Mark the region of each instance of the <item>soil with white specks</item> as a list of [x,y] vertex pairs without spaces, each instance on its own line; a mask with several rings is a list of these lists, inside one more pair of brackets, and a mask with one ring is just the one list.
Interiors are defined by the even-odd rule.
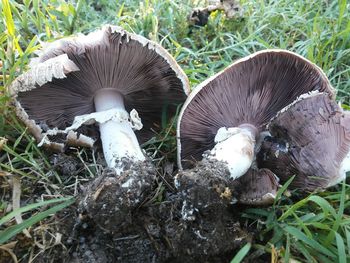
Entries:
[[75,206],[66,209],[57,215],[61,222],[58,231],[63,234],[62,241],[67,250],[62,251],[57,250],[49,255],[43,255],[39,261],[44,262],[70,262],[78,263],[129,262],[230,262],[237,250],[252,239],[251,235],[240,226],[238,214],[232,204],[231,192],[227,189],[228,175],[226,170],[221,164],[200,163],[193,169],[177,174],[174,187],[172,175],[167,178],[170,187],[163,183],[159,193],[159,176],[154,166],[148,163],[138,163],[133,165],[118,178],[112,170],[106,169],[102,175],[89,184],[81,194]]

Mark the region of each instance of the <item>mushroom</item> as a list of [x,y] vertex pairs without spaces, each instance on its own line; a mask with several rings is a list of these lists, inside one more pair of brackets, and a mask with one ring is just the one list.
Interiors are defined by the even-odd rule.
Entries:
[[196,161],[200,160],[205,156],[210,159],[225,162],[233,179],[238,178],[246,173],[254,160],[259,147],[256,142],[260,137],[270,119],[279,111],[291,103],[299,96],[310,91],[317,90],[327,92],[330,97],[334,98],[334,91],[322,70],[304,58],[292,52],[281,50],[265,50],[239,60],[224,70],[200,84],[188,97],[179,116],[177,131],[178,153],[178,164],[180,168],[188,168]]
[[237,180],[233,181],[233,185],[231,187],[234,197],[239,203],[249,205],[268,205],[273,203],[276,197],[279,186],[279,179],[271,170],[264,168],[262,169],[249,169],[247,173],[243,176]]
[[32,65],[31,69],[16,80],[10,88],[10,92],[15,99],[17,114],[30,129],[40,144],[62,151],[65,145],[76,145],[91,146],[94,142],[92,136],[93,132],[84,127],[98,122],[105,159],[108,166],[116,169],[120,173],[125,165],[121,161],[122,157],[135,161],[141,161],[146,160],[138,141],[145,142],[153,135],[152,130],[159,130],[161,121],[162,111],[167,110],[168,116],[173,115],[178,105],[184,101],[189,90],[189,85],[187,77],[168,52],[157,44],[141,36],[129,33],[118,27],[106,25],[103,29],[86,35],[62,39],[47,45]]
[[329,187],[338,183],[346,177],[346,172],[350,170],[350,113],[343,111],[339,105],[326,94],[318,92],[313,92],[302,96],[292,104],[281,110],[271,122],[268,127],[272,137],[266,137],[257,156],[258,165],[269,169],[275,173],[281,180],[284,183],[294,175],[296,176],[290,186],[313,191],[312,190]]

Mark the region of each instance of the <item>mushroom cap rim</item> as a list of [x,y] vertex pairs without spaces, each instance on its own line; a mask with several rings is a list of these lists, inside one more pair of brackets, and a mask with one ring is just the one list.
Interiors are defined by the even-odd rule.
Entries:
[[205,80],[193,89],[187,98],[180,112],[178,119],[176,131],[177,149],[177,162],[179,170],[183,170],[181,156],[181,135],[180,126],[183,115],[187,107],[195,96],[205,87],[212,81],[216,78],[230,69],[257,56],[262,54],[273,53],[284,53],[292,55],[313,66],[321,75],[327,82],[332,92],[331,97],[335,99],[335,93],[336,91],[331,84],[323,70],[318,66],[304,57],[294,52],[288,50],[282,49],[266,49],[254,53],[247,56],[239,59],[235,61],[227,67]]

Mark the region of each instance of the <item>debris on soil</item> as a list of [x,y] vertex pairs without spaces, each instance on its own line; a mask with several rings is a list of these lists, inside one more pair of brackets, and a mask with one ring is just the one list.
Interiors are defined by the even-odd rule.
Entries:
[[189,19],[190,23],[196,26],[202,27],[206,25],[207,25],[211,11],[210,12],[208,8],[199,9],[201,8],[196,8],[192,10],[189,16]]
[[[192,170],[180,172],[177,176],[176,184],[179,190],[175,193],[166,188],[158,202],[149,202],[149,198],[152,194],[150,190],[155,191],[156,171],[152,165],[141,162],[118,177],[109,168],[85,189],[77,203],[77,207],[72,207],[62,214],[71,213],[64,220],[60,220],[59,232],[64,234],[62,239],[67,249],[65,262],[86,262],[90,263],[105,262],[191,262],[199,261],[210,262],[229,262],[237,250],[253,238],[240,225],[238,213],[232,205],[230,191],[225,185],[229,175],[224,165],[217,165],[215,171],[217,176],[213,176],[211,166],[200,162],[198,167]],[[197,179],[188,180],[192,176]]]
[[61,153],[59,154],[52,154],[50,157],[50,162],[51,164],[53,169],[60,174],[60,176],[64,178],[67,177],[78,174],[81,169],[83,168],[83,164],[76,158],[73,156]]
[[[254,205],[267,205],[273,203],[278,190],[278,179],[269,169],[258,169],[250,168],[246,174],[239,178],[234,180],[230,177],[230,173],[225,163],[218,161],[205,158],[192,169],[180,172],[175,179],[175,184],[179,191],[182,191],[184,195],[193,206],[198,208],[204,206],[207,210],[211,207],[216,208],[221,202],[227,205],[236,203]],[[183,211],[187,211],[185,216],[191,213],[186,210]]]
[[[160,181],[160,170],[155,169],[151,163],[145,162],[134,163],[118,177],[113,169],[104,169],[99,176],[82,189],[74,205],[63,210],[50,219],[50,233],[61,237],[58,242],[37,254],[35,262],[71,262],[75,263],[124,262],[179,262],[183,263],[200,261],[207,262],[229,262],[237,251],[245,244],[253,240],[253,230],[242,227],[246,223],[240,218],[238,212],[243,208],[233,203],[241,201],[243,196],[242,189],[248,179],[242,181],[230,179],[230,174],[224,163],[204,159],[196,164],[193,169],[178,172],[174,184],[170,181],[175,177],[166,176]],[[52,156],[51,160],[56,170],[67,176],[82,165],[75,158],[60,154]],[[163,190],[159,192],[160,182],[169,181],[162,184]],[[174,173],[173,169],[167,168],[168,173]],[[16,245],[15,252],[21,249]]]
[[213,3],[204,8],[194,8],[189,16],[189,19],[190,23],[196,26],[205,26],[208,22],[209,17],[212,12],[219,10],[221,10],[225,12],[227,18],[231,19],[237,15],[238,14],[242,15],[241,14],[241,7],[237,1],[238,0],[223,0],[217,1],[210,1],[213,2]]
[[184,204],[182,214],[183,219],[188,220],[195,220],[195,211],[200,210],[205,213],[216,213],[215,210],[220,208],[220,206],[226,206],[226,207],[235,202],[232,195],[232,180],[230,180],[230,173],[227,167],[223,162],[210,160],[205,158],[192,169],[179,172],[175,179],[175,186],[182,194],[184,198]]
[[152,190],[152,185],[155,181],[156,171],[152,163],[147,161],[134,163],[123,160],[124,164],[123,167],[128,167],[119,177],[114,169],[106,169],[103,174],[92,182],[83,193],[83,197],[79,209],[91,217],[98,226],[100,228],[107,232],[113,233],[131,225],[132,223],[132,211],[144,203]]

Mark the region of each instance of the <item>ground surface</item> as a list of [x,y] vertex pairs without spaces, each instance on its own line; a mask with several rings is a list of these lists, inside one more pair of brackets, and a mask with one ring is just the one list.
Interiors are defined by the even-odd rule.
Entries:
[[[115,171],[107,169],[97,178],[86,186],[78,195],[76,204],[58,214],[56,219],[58,231],[63,234],[62,241],[66,248],[58,247],[52,252],[42,255],[40,261],[47,262],[48,258],[57,262],[183,262],[201,261],[206,262],[228,262],[242,245],[248,242],[252,242],[253,232],[242,227],[237,209],[231,202],[232,195],[225,195],[226,189],[229,184],[229,172],[222,164],[200,163],[194,169],[182,172],[177,175],[178,189],[174,191],[164,190],[161,202],[151,202],[150,197],[155,194],[156,178],[156,169],[150,163],[142,162],[131,166],[127,171],[120,176],[116,176]],[[175,189],[172,181],[167,182]]]
[[[283,187],[277,195],[277,201],[271,206],[262,208],[232,205],[227,202],[226,179],[213,182],[204,174],[196,189],[185,183],[178,190],[173,183],[177,173],[175,133],[176,120],[163,119],[162,130],[142,146],[152,158],[156,173],[150,167],[141,172],[150,175],[145,183],[151,185],[151,190],[142,192],[142,200],[130,202],[125,211],[115,211],[111,201],[118,202],[118,195],[104,195],[103,189],[119,190],[121,183],[105,170],[102,155],[98,145],[92,149],[69,148],[64,154],[54,154],[41,149],[15,116],[6,90],[15,77],[27,69],[28,61],[43,42],[80,32],[87,33],[106,23],[114,24],[158,42],[170,52],[188,76],[192,88],[238,59],[265,48],[282,48],[296,52],[312,61],[324,70],[336,90],[343,107],[349,109],[350,74],[349,1],[303,0],[255,1],[241,0],[238,15],[229,20],[222,11],[214,11],[197,26],[187,19],[193,8],[205,8],[209,2],[184,0],[174,1],[161,0],[139,1],[134,0],[116,1],[23,1],[2,0],[0,4],[0,168],[0,221],[0,262],[62,262],[66,256],[73,262],[104,262],[108,260],[127,262],[160,262],[164,260],[176,262],[231,262],[239,262],[243,259],[249,262],[288,262],[292,259],[302,262],[348,262],[350,258],[350,189],[348,181],[322,193],[287,192]],[[116,221],[121,222],[120,214],[125,219],[120,226],[94,216],[102,215],[107,211],[112,211]],[[212,183],[212,187],[202,189],[209,194],[199,191],[201,186]],[[203,207],[197,197],[212,205]],[[12,210],[21,212],[10,214]],[[199,207],[197,212],[192,205]],[[107,203],[108,207],[101,209]]]

